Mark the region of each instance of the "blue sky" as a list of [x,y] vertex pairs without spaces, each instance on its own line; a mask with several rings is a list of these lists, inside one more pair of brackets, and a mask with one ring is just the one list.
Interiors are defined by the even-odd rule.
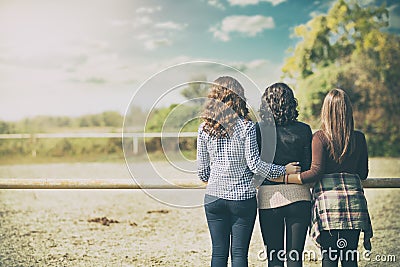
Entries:
[[[48,0],[2,0],[0,7],[0,120],[13,120],[36,115],[62,115],[75,116],[108,110],[125,111],[133,94],[146,79],[167,67],[188,61],[201,60],[214,61],[232,66],[244,71],[261,88],[280,79],[282,66],[289,47],[294,47],[297,41],[291,37],[294,27],[311,19],[313,15],[327,12],[333,1],[288,0],[115,0],[56,1]],[[400,4],[394,0],[386,1],[391,17],[389,30],[400,32]],[[136,104],[148,109],[155,100],[154,96],[163,92],[163,87],[155,94],[149,94],[146,100]],[[383,1],[363,0],[363,4],[368,5]]]

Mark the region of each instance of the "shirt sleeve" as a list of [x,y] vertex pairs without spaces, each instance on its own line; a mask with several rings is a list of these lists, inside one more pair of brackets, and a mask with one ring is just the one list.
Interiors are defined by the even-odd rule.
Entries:
[[312,157],[310,170],[301,173],[300,176],[303,183],[312,183],[318,181],[322,176],[324,172],[325,168],[325,157],[324,146],[322,141],[317,132],[313,137],[312,140],[312,146],[311,144],[312,150]]
[[[245,156],[247,164],[249,168],[254,174],[262,176],[261,179],[264,180],[264,178],[274,179],[285,175],[286,171],[285,170],[285,166],[276,165],[262,161],[259,155],[258,147],[256,137],[256,132],[255,125],[254,124],[246,131],[245,144]],[[261,185],[262,181],[256,181],[255,180],[256,184],[260,183]]]
[[210,158],[207,149],[206,141],[202,135],[202,126],[200,126],[198,131],[197,146],[197,157],[198,177],[204,182],[208,182],[208,181],[210,174]]
[[310,169],[311,163],[311,150],[312,138],[313,138],[311,129],[308,126],[305,134],[306,136],[304,140],[305,140],[305,145],[304,143],[303,149],[301,165],[302,171],[305,171]]
[[256,139],[258,147],[258,150],[260,154],[261,152],[261,146],[262,142],[261,137],[261,132],[260,127],[258,123],[255,124],[256,130]]
[[[357,165],[357,172],[361,180],[363,180],[367,179],[368,174],[369,170],[368,163],[368,152],[366,140],[364,134],[360,133],[360,141],[356,144],[360,146],[360,158]],[[358,147],[355,148],[358,149]]]

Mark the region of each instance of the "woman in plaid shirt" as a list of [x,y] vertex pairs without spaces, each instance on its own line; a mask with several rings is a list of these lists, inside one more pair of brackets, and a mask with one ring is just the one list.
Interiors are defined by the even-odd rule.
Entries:
[[300,167],[290,164],[281,166],[263,162],[260,158],[256,138],[255,124],[250,120],[243,89],[239,82],[231,77],[221,77],[216,79],[211,87],[202,117],[204,121],[199,127],[197,143],[197,150],[198,174],[200,179],[207,184],[205,199],[205,211],[212,242],[212,252],[211,267],[227,266],[228,254],[231,249],[231,257],[232,267],[248,266],[247,254],[257,212],[256,193],[256,188],[252,180],[254,174],[273,179],[291,173],[299,172]]
[[283,180],[287,183],[315,183],[313,189],[313,196],[314,202],[311,235],[321,248],[322,256],[322,267],[338,266],[339,258],[343,266],[357,266],[357,249],[360,231],[364,231],[364,249],[371,250],[372,227],[361,181],[366,179],[368,174],[368,157],[367,146],[364,133],[354,130],[352,107],[349,96],[342,89],[333,89],[325,97],[321,113],[321,129],[314,134],[312,142],[312,161],[310,170],[295,175],[286,175]]

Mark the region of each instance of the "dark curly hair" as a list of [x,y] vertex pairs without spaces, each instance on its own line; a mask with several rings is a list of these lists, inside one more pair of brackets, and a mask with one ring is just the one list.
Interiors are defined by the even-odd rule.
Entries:
[[238,118],[242,118],[246,120],[250,120],[249,113],[244,95],[244,90],[240,83],[234,78],[227,76],[223,76],[216,79],[210,87],[207,101],[203,112],[201,116],[204,122],[203,130],[213,137],[221,138],[228,137],[233,133],[235,124]]
[[298,104],[296,99],[291,88],[287,84],[283,83],[274,83],[266,88],[264,93],[262,97],[260,108],[260,115],[261,119],[265,122],[270,123],[274,121],[276,125],[284,125],[297,120],[298,115],[297,106]]

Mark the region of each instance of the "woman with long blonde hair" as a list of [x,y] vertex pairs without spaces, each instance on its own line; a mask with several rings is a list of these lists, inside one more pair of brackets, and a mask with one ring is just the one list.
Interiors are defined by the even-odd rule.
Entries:
[[366,180],[368,173],[368,154],[365,136],[362,132],[354,130],[354,124],[352,106],[349,96],[341,89],[333,89],[326,96],[323,103],[321,114],[321,129],[314,134],[312,142],[312,161],[310,170],[297,174],[285,176],[284,181],[288,183],[315,183],[313,189],[313,198],[314,202],[312,216],[312,226],[311,233],[313,238],[321,248],[322,256],[322,266],[326,267],[337,266],[340,259],[342,266],[357,266],[357,249],[360,233],[364,231],[364,246],[367,251],[371,249],[372,228],[361,180]]
[[215,80],[211,87],[202,117],[204,122],[199,126],[197,145],[198,177],[207,184],[206,193],[204,200],[205,211],[212,242],[212,252],[211,267],[227,266],[229,251],[231,251],[231,257],[232,267],[248,266],[248,250],[257,212],[256,193],[256,187],[252,180],[254,174],[273,179],[289,173],[296,173],[300,168],[291,163],[284,166],[276,165],[264,162],[260,160],[256,139],[256,132],[254,123],[250,119],[243,88],[238,81],[231,77],[224,76]]

